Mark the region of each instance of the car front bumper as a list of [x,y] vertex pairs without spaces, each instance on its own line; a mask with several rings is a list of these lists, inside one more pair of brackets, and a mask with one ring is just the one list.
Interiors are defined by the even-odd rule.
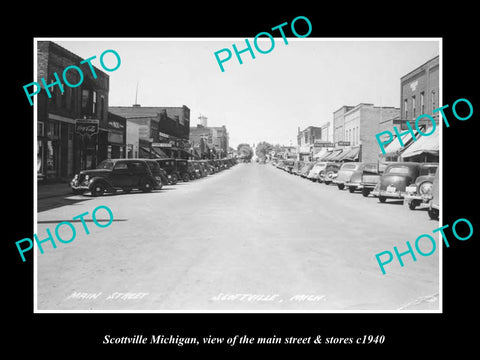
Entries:
[[345,186],[350,187],[355,187],[357,189],[362,189],[363,187],[364,186],[360,183],[345,182]]
[[371,195],[381,197],[389,198],[402,199],[404,198],[403,193],[399,192],[400,191],[395,192],[391,192],[384,190],[373,190],[371,193]]
[[73,180],[70,182],[70,186],[72,190],[83,190],[87,191],[90,190],[89,187],[90,183],[87,181],[80,182],[77,180]]

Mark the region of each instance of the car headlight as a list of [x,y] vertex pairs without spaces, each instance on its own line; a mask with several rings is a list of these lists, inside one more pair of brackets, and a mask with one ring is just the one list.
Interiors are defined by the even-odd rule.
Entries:
[[78,174],[75,174],[74,179],[73,177],[73,181],[78,180]]
[[88,174],[84,176],[86,177],[84,179],[86,180],[84,181],[88,181],[90,177],[89,176]]
[[433,184],[430,182],[425,182],[420,185],[419,192],[422,195],[430,195],[432,192]]

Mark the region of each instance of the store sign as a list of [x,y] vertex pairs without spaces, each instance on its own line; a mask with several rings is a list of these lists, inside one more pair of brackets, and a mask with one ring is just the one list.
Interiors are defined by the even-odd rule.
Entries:
[[169,137],[170,139],[170,135],[167,134],[162,132],[160,132],[158,133],[160,137],[163,137],[168,139]]
[[152,143],[152,147],[172,147],[172,144],[170,143]]
[[338,141],[337,144],[339,146],[350,146],[350,142],[348,141]]
[[314,147],[333,147],[335,146],[334,143],[328,142],[315,142],[314,145]]
[[122,123],[117,121],[111,120],[109,120],[108,123],[108,128],[120,130],[123,130],[125,128],[125,124]]
[[91,136],[99,133],[99,120],[97,120],[77,119],[75,123],[75,132],[82,135],[87,135]]

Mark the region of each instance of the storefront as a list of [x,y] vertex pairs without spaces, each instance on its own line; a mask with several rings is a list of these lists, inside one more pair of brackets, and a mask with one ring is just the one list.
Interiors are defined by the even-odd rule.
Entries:
[[74,169],[73,165],[74,149],[74,119],[66,119],[70,122],[57,120],[49,118],[44,119],[37,121],[37,181],[50,180],[62,178],[66,179],[72,176]]
[[[431,135],[427,136],[421,136],[406,149],[402,152],[401,157],[404,161],[423,162],[432,162],[436,163],[439,162],[439,128]],[[430,128],[425,131],[425,133],[430,133],[432,129]]]
[[109,113],[107,125],[108,134],[107,137],[107,158],[110,159],[125,158],[127,153],[126,150],[126,119]]
[[[99,124],[99,120],[85,119],[77,119],[75,123],[75,171],[76,173],[82,170],[95,168],[98,162],[98,153],[100,133]],[[105,138],[106,132],[101,131],[104,135]]]

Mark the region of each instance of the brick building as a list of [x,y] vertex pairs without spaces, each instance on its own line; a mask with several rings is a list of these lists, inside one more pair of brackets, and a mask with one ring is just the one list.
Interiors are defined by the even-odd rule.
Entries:
[[188,159],[191,155],[189,149],[190,109],[184,105],[181,107],[143,107],[137,104],[132,106],[113,106],[109,107],[109,112],[117,116],[125,118],[127,123],[135,123],[140,126],[139,133],[139,139],[140,157],[163,156]]
[[[439,56],[436,56],[403,76],[400,79],[400,100],[401,110],[399,116],[395,118],[392,122],[384,122],[381,127],[380,131],[389,131],[394,133],[393,128],[394,126],[402,132],[402,146],[396,138],[385,147],[385,155],[379,149],[379,157],[383,162],[400,161],[439,162],[439,112],[433,114],[433,110],[440,108],[439,99]],[[415,122],[416,118],[424,114],[431,115],[434,119],[436,128],[435,133],[429,136],[425,137],[418,133],[415,126]],[[418,123],[418,127],[425,133],[430,133],[433,125],[427,118],[421,118]],[[409,123],[415,135],[415,142],[412,136],[407,130],[407,122]]]
[[300,160],[306,161],[310,161],[315,151],[315,143],[319,141],[319,140],[323,140],[322,135],[322,127],[309,126],[303,130],[298,129],[297,138],[297,143],[298,147],[297,151]]
[[[410,121],[413,129],[415,125],[414,121],[417,117],[423,114],[427,114],[432,115],[438,125],[439,113],[433,114],[433,110],[439,107],[439,57],[438,55],[400,78],[401,108],[401,119]],[[406,124],[404,128],[406,129]]]
[[347,153],[348,155],[348,160],[355,160],[363,162],[378,162],[378,144],[375,136],[380,130],[384,121],[393,119],[399,116],[400,112],[400,108],[390,107],[379,107],[366,103],[361,103],[355,106],[343,106],[338,110],[334,112],[334,122],[336,125],[334,128],[334,138],[338,153],[335,158],[332,157],[327,160],[344,160]]
[[[87,63],[80,64],[84,59],[51,41],[37,41],[37,83],[42,84],[41,79],[44,78],[48,86],[52,97],[48,97],[46,89],[42,88],[36,99],[38,105],[37,120],[37,176],[38,180],[51,179],[71,179],[75,173],[83,169],[95,168],[97,164],[108,156],[109,136],[108,113],[109,76],[102,71],[94,67],[97,76],[95,80]],[[62,75],[65,68],[72,65],[79,67],[83,73],[83,82],[77,87],[70,87],[63,83]],[[68,71],[65,76],[70,84],[78,84],[81,80],[80,75],[77,71]],[[62,83],[63,91],[56,83],[55,72]],[[115,145],[123,145],[117,135]]]
[[207,117],[203,116],[199,117],[201,123],[196,126],[190,128],[190,145],[196,158],[224,158],[228,156],[229,152],[229,135],[225,125],[218,127],[211,127],[207,126]]

